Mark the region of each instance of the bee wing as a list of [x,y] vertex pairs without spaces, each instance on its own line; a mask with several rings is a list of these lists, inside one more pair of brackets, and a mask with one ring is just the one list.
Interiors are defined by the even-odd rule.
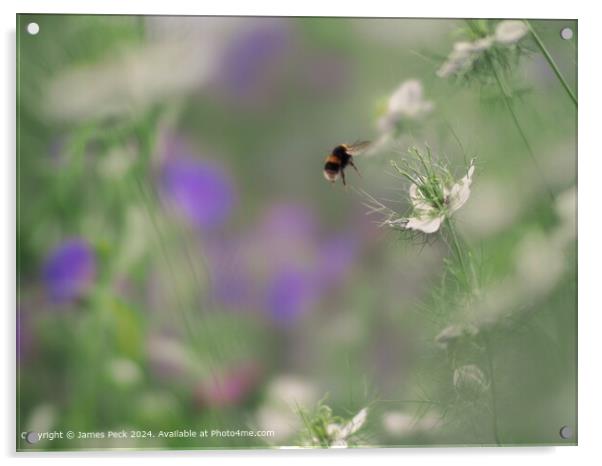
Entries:
[[372,143],[369,141],[357,141],[352,144],[348,145],[348,149],[347,150],[350,155],[355,156],[362,154],[370,145]]

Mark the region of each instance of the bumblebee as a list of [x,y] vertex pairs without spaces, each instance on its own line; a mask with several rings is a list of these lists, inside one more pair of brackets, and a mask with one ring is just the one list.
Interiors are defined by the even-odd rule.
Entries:
[[344,185],[346,185],[345,169],[348,165],[352,166],[359,175],[360,173],[354,162],[353,157],[359,155],[369,144],[368,140],[351,144],[341,144],[335,147],[332,151],[326,158],[323,172],[325,179],[333,183],[337,180],[340,174],[340,176]]

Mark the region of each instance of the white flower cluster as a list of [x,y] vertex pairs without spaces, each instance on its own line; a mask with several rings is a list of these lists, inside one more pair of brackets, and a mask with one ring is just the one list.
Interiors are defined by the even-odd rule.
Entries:
[[421,231],[428,234],[437,232],[445,218],[450,216],[464,205],[470,196],[470,188],[475,168],[474,161],[471,161],[467,174],[458,182],[449,187],[442,183],[440,188],[443,193],[443,201],[441,205],[426,197],[420,184],[414,183],[410,186],[409,193],[410,199],[414,208],[412,217],[408,218],[404,218],[390,219],[385,222],[388,226],[405,229]]
[[462,73],[469,70],[477,59],[487,50],[496,45],[508,47],[512,47],[522,39],[528,32],[528,27],[523,21],[517,20],[506,20],[498,23],[494,32],[492,35],[484,37],[472,42],[466,41],[456,42],[451,53],[437,72],[438,77],[445,78]]

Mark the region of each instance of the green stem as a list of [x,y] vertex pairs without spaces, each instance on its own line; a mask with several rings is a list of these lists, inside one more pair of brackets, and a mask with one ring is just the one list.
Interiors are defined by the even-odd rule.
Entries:
[[533,27],[528,20],[524,20],[528,27],[536,43],[560,82],[567,93],[573,102],[576,108],[578,105],[577,98],[569,86],[550,53],[541,39]]
[[467,285],[470,285],[470,280],[467,267],[466,266],[460,245],[460,243],[453,224],[452,220],[448,218],[446,222],[451,235],[452,241],[452,249],[455,254],[456,255],[462,269]]
[[510,93],[505,86],[502,76],[499,74],[493,61],[489,57],[489,63],[493,72],[493,74],[500,90],[505,105],[511,116],[511,118],[521,138],[534,165],[541,177],[546,190],[553,201],[555,200],[555,197],[548,185],[543,174],[543,171],[540,166],[533,150],[514,110],[510,97]]

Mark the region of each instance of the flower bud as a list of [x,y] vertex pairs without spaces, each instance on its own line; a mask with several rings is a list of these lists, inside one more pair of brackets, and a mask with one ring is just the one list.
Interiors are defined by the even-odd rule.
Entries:
[[489,384],[484,374],[478,366],[474,365],[466,365],[455,369],[453,377],[453,382],[456,389],[461,396],[468,399],[472,399],[476,398],[488,389]]

